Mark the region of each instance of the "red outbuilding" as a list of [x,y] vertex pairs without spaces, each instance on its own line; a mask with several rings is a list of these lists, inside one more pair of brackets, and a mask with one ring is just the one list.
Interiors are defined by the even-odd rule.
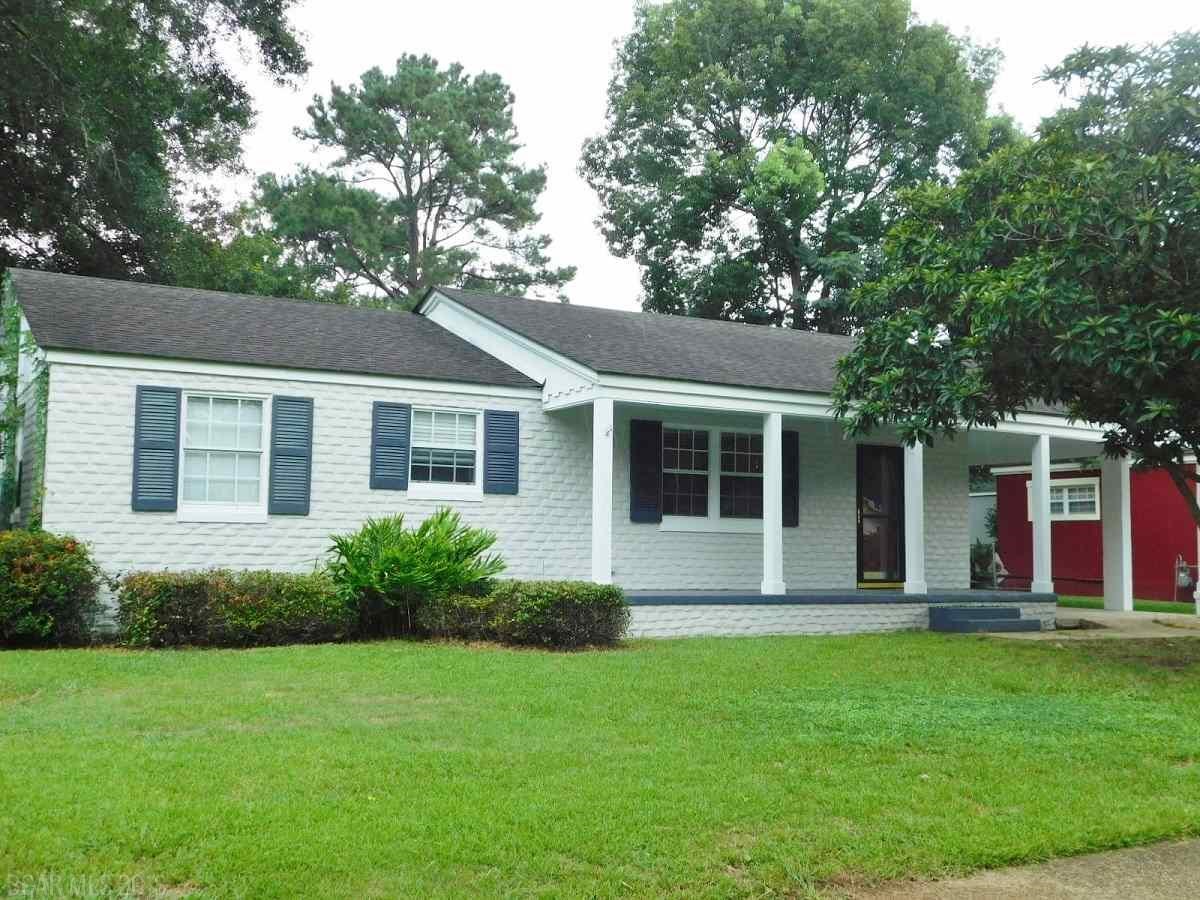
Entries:
[[[1134,597],[1144,599],[1191,601],[1194,587],[1184,585],[1179,568],[1187,566],[1187,577],[1195,580],[1200,549],[1200,535],[1183,498],[1167,473],[1160,471],[1134,471],[1131,476],[1131,512]],[[1100,471],[1075,464],[1055,464],[1051,472],[1051,509],[1052,575],[1056,592],[1065,595],[1103,596],[1103,548],[1100,515]],[[1032,528],[1029,499],[1031,472],[1027,467],[994,468],[996,482],[997,551],[1005,573],[1002,587],[1027,590],[1032,578]]]

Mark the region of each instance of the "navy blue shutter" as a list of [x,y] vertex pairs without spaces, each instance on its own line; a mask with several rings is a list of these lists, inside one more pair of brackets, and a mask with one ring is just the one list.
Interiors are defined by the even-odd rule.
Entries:
[[519,483],[519,414],[515,411],[484,410],[484,447],[483,492],[493,494],[517,494]]
[[408,404],[375,402],[373,406],[370,475],[370,489],[407,491],[409,478],[411,408]]
[[782,526],[787,527],[799,527],[799,432],[784,430],[782,434],[782,483],[783,503]]
[[662,423],[658,421],[632,420],[630,428],[630,519],[634,522],[661,522],[662,462]]
[[132,493],[132,509],[136,511],[173,511],[177,509],[181,397],[180,388],[136,386]]
[[308,515],[310,504],[313,415],[313,400],[309,398],[275,396],[272,403],[270,477],[268,500],[268,512],[273,515]]

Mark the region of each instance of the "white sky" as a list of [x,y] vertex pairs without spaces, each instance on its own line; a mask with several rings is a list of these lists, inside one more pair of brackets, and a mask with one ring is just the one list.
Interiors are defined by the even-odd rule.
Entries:
[[[636,309],[639,299],[638,270],[632,262],[612,257],[594,221],[600,210],[594,194],[576,171],[582,142],[602,129],[614,42],[631,30],[634,0],[442,0],[428,4],[402,0],[305,0],[291,18],[305,35],[312,68],[298,90],[279,88],[258,77],[250,78],[259,111],[256,126],[245,142],[245,163],[251,172],[287,173],[311,158],[308,144],[292,136],[292,128],[309,123],[305,109],[314,93],[327,94],[331,80],[345,86],[373,65],[389,70],[400,53],[430,53],[442,63],[461,62],[468,72],[492,71],[501,75],[515,93],[515,118],[526,163],[546,163],[549,180],[539,206],[543,216],[539,229],[552,236],[551,257],[556,264],[575,264],[579,272],[566,291],[574,303]],[[929,0],[913,0],[920,19],[939,22],[982,43],[998,43],[1006,57],[993,93],[993,107],[1007,109],[1027,130],[1058,106],[1058,97],[1050,86],[1033,84],[1040,71],[1080,45],[1162,40],[1175,31],[1200,28],[1200,5],[1191,0]],[[248,192],[247,179],[237,189]]]

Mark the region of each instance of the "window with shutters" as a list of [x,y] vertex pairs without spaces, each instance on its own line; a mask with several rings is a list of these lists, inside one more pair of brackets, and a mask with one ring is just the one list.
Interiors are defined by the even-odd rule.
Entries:
[[482,415],[477,411],[413,407],[411,423],[409,496],[420,499],[477,499],[482,497],[480,470],[482,437],[481,432]]
[[184,392],[181,431],[179,518],[185,521],[265,521],[267,512],[269,424],[269,404],[266,397]]

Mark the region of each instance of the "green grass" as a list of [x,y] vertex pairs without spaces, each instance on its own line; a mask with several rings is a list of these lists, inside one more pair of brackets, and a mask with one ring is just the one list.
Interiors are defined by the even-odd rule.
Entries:
[[[1134,610],[1144,612],[1194,614],[1196,609],[1193,603],[1178,603],[1166,601],[1146,600],[1134,600]],[[1103,598],[1078,596],[1059,596],[1058,605],[1062,607],[1093,609],[1104,609]]]
[[841,638],[709,639],[634,643],[616,651],[564,654],[401,642],[234,651],[61,651],[0,653],[0,886],[52,895],[170,889],[171,896],[348,897],[412,895],[699,896],[797,894],[909,875],[931,876],[1200,832],[1200,641],[1023,643],[972,637],[912,633]]

